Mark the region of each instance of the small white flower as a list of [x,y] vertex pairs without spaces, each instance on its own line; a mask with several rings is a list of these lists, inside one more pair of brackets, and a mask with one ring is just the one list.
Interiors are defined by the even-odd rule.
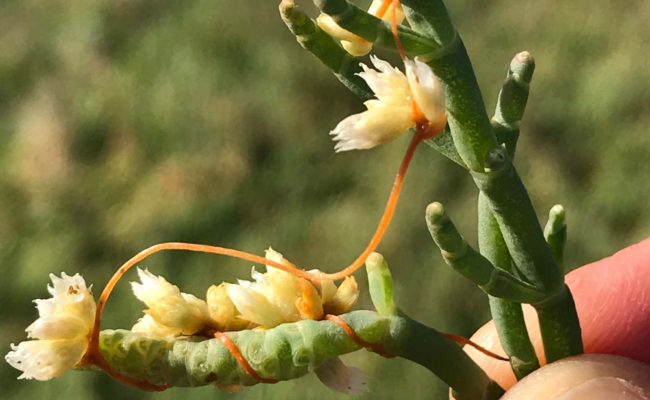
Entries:
[[360,149],[367,149],[393,140],[418,123],[414,103],[427,121],[431,130],[436,133],[442,130],[446,123],[446,114],[444,100],[444,88],[427,65],[419,60],[405,60],[406,75],[387,62],[371,56],[374,70],[361,63],[364,71],[358,74],[374,92],[376,98],[365,102],[367,111],[349,116],[339,123],[330,134],[334,136],[334,140],[338,142],[335,147],[336,152]]
[[284,322],[280,311],[267,298],[252,287],[242,285],[230,284],[226,286],[227,293],[234,305],[240,313],[242,318],[265,328],[272,328]]
[[[348,311],[358,298],[358,289],[354,278],[347,278],[339,288],[331,281],[324,281],[316,285],[302,278],[297,277],[289,273],[267,265],[267,273],[260,273],[253,268],[252,272],[253,282],[240,280],[238,284],[223,284],[210,289],[208,297],[209,307],[214,318],[218,325],[227,325],[235,318],[250,322],[264,328],[271,328],[285,322],[293,322],[303,319],[321,319],[325,313],[340,313]],[[266,252],[266,258],[279,263],[287,263],[283,255],[269,248]],[[227,294],[227,299],[220,293],[223,289]],[[236,312],[230,309],[234,305]]]
[[181,330],[177,328],[163,325],[157,322],[150,314],[145,314],[132,326],[131,330],[132,332],[143,333],[159,337],[175,337],[181,335]]
[[210,316],[217,330],[222,332],[227,331],[235,331],[245,329],[250,325],[250,322],[242,318],[229,296],[227,292],[228,283],[222,283],[218,285],[213,285],[208,289],[206,297]]
[[38,340],[25,341],[15,345],[11,345],[12,350],[5,356],[5,360],[13,367],[24,372],[18,379],[28,379],[47,380],[60,376],[68,370],[79,364],[87,350],[94,323],[96,305],[91,292],[86,286],[84,279],[78,273],[71,277],[62,272],[61,279],[51,274],[52,286],[47,286],[52,298],[35,300],[40,317],[26,329],[29,338]]
[[[142,283],[132,282],[132,289],[136,297],[150,307],[145,311],[153,321],[143,318],[135,325],[137,329],[153,328],[152,321],[163,327],[170,332],[176,330],[178,334],[191,335],[198,332],[207,327],[210,323],[208,308],[206,302],[190,294],[182,293],[177,286],[171,284],[162,277],[154,275],[147,270],[138,269],[138,274]],[[161,331],[159,328],[154,330]]]

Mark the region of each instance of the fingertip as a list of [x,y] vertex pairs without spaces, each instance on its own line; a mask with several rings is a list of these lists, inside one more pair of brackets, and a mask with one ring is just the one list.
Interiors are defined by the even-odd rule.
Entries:
[[567,275],[567,283],[573,293],[583,333],[583,339],[586,353],[594,353],[615,354],[650,363],[650,325],[650,238],[626,248],[606,258],[574,270]]

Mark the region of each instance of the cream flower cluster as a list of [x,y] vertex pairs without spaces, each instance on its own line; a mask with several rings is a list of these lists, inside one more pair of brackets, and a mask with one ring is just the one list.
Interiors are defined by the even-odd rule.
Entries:
[[138,273],[141,283],[134,282],[130,283],[135,296],[149,307],[142,318],[131,328],[133,332],[146,332],[161,336],[193,335],[209,325],[209,316],[206,302],[190,294],[182,293],[177,286],[171,284],[162,277],[153,275],[147,270],[138,269]]
[[366,111],[349,116],[339,123],[330,134],[334,136],[334,140],[338,142],[335,147],[336,152],[360,149],[368,149],[393,140],[423,121],[418,121],[418,113],[425,117],[428,128],[433,134],[443,130],[447,120],[445,105],[444,87],[425,63],[417,59],[404,61],[406,74],[377,57],[371,56],[371,61],[375,70],[361,63],[363,71],[357,75],[363,78],[374,93],[376,98],[365,102]]
[[[266,265],[266,273],[261,273],[253,269],[252,274],[252,281],[239,280],[237,284],[223,283],[211,286],[207,292],[207,302],[185,293],[161,277],[157,277],[145,270],[137,270],[142,283],[131,283],[135,296],[148,306],[144,316],[133,326],[132,331],[145,332],[159,336],[191,335],[198,333],[208,333],[216,330],[227,331],[258,327],[271,328],[286,322],[293,322],[303,319],[322,319],[325,314],[339,314],[349,311],[358,298],[359,291],[355,278],[348,278],[338,287],[331,281],[324,281],[319,284],[315,284],[286,272]],[[267,258],[279,263],[287,262],[280,253],[270,249],[265,252]]]
[[[334,38],[340,41],[342,47],[350,54],[357,57],[363,56],[369,53],[372,48],[372,43],[359,36],[340,27],[333,18],[326,14],[320,14],[316,20],[319,27],[328,34]],[[384,0],[374,0],[368,10],[368,13],[377,17],[385,21],[390,21],[393,14],[393,8],[392,3],[388,8],[384,9]],[[396,21],[399,25],[404,19],[404,14],[400,5],[396,10]]]
[[5,356],[5,360],[13,367],[24,372],[18,378],[25,379],[47,380],[60,376],[68,370],[78,365],[87,351],[93,327],[96,307],[94,299],[83,278],[78,273],[71,277],[63,273],[60,278],[51,273],[52,286],[47,286],[52,298],[35,300],[40,317],[26,329],[28,337],[36,340],[24,341],[17,345],[11,344],[12,350]]

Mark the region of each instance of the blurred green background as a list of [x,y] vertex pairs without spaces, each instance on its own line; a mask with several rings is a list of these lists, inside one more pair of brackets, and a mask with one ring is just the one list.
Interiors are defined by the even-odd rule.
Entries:
[[[81,273],[98,293],[119,264],[140,250],[161,241],[185,241],[223,245],[258,253],[270,245],[303,266],[333,271],[350,262],[366,244],[379,217],[408,138],[368,151],[334,154],[328,131],[346,116],[363,108],[318,61],[299,47],[278,17],[276,2],[207,0],[164,1],[142,0],[3,0],[0,4],[0,263],[4,277],[0,282],[0,341],[4,354],[12,343],[24,340],[24,328],[37,316],[31,299],[47,297],[48,272]],[[649,235],[650,119],[649,2],[642,0],[615,1],[499,1],[459,0],[447,4],[473,59],[488,107],[491,111],[511,56],[528,49],[538,60],[530,101],[523,123],[517,165],[543,221],[551,205],[560,202],[568,209],[569,237],[566,262],[571,268],[608,255]],[[489,317],[485,297],[441,262],[423,222],[423,208],[434,199],[443,202],[469,241],[475,243],[476,191],[463,171],[424,145],[415,157],[394,222],[380,249],[389,261],[397,284],[397,302],[407,313],[441,330],[467,335]],[[0,397],[4,399],[173,399],[343,398],[325,389],[313,376],[274,385],[262,385],[226,395],[215,388],[175,389],[155,395],[119,385],[102,374],[73,372],[50,382],[16,381],[18,373],[3,362],[0,366]],[[371,399],[390,399],[407,394],[414,399],[445,397],[445,386],[418,365],[361,351],[345,358],[347,362],[371,373]],[[187,291],[202,296],[209,284],[249,276],[249,263],[207,255],[164,253],[142,263]],[[124,280],[108,304],[104,327],[129,327],[144,307],[135,300]],[[365,295],[360,306],[371,307]],[[310,3],[303,8],[314,15]]]

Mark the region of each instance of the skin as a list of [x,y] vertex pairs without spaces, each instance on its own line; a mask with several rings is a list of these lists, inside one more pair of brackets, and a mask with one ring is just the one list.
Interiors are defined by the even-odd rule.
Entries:
[[[560,361],[537,371],[518,383],[504,398],[549,399],[593,398],[650,399],[650,313],[650,237],[641,242],[624,249],[607,258],[584,266],[569,273],[565,279],[574,296],[581,325],[586,355]],[[488,372],[490,376],[507,389],[514,385],[515,379],[507,363],[491,359],[471,348],[466,348],[467,353]],[[470,339],[490,350],[503,355],[493,324],[491,320],[476,332]],[[525,306],[526,322],[541,363],[545,364],[534,308]],[[600,354],[613,355],[622,357],[602,356]]]

